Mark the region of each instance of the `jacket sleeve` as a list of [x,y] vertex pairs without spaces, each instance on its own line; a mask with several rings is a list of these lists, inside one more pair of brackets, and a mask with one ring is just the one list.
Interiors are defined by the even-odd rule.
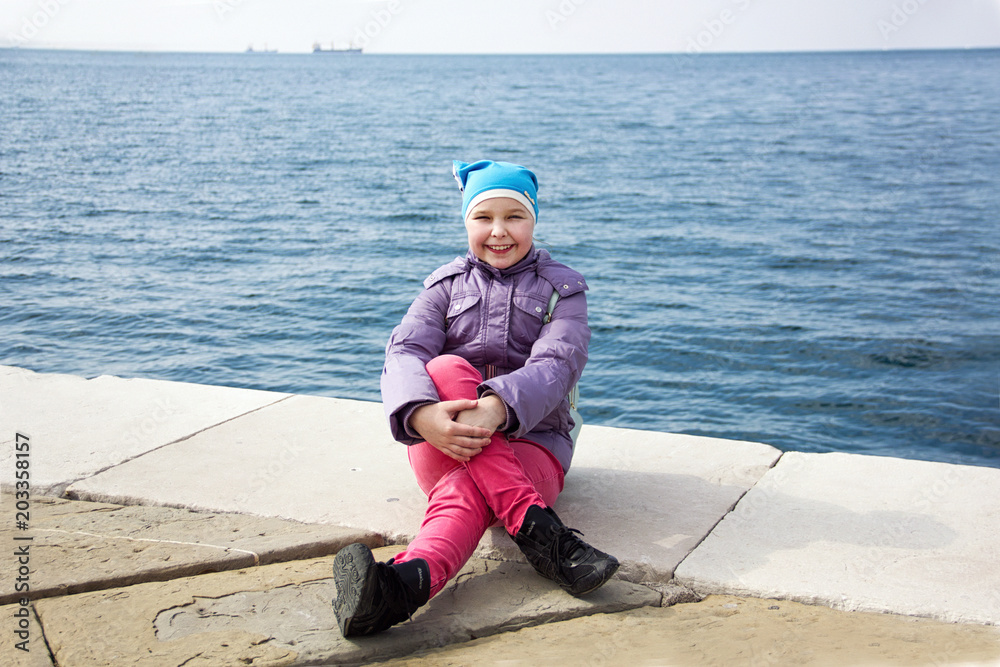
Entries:
[[587,322],[587,305],[585,292],[581,291],[559,299],[553,312],[552,320],[542,327],[539,338],[533,344],[530,355],[524,366],[508,374],[499,376],[483,383],[480,387],[480,395],[488,391],[496,393],[517,416],[517,427],[509,436],[520,437],[532,431],[537,425],[557,408],[580,378],[587,360],[591,331]]
[[428,403],[435,403],[440,401],[436,390],[424,367],[432,359],[440,355],[446,339],[445,318],[450,296],[450,280],[432,284],[417,297],[400,323],[393,331],[387,345],[385,362],[380,380],[383,405],[393,438],[407,445],[422,441],[417,434],[407,429],[407,419],[415,408]]

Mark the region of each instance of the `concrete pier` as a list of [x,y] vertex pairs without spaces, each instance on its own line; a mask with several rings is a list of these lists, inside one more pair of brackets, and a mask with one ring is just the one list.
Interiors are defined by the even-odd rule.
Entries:
[[[465,571],[411,620],[377,637],[348,641],[340,637],[330,603],[335,594],[330,568],[334,553],[350,542],[364,541],[386,559],[416,534],[426,502],[409,469],[404,446],[391,441],[378,403],[108,376],[91,379],[0,366],[0,478],[3,494],[0,526],[8,562],[0,558],[0,654],[4,664],[47,665],[136,664],[357,664],[395,659],[420,664],[515,662],[531,637],[544,641],[545,651],[522,654],[525,663],[776,664],[909,664],[909,649],[937,664],[1000,664],[1000,470],[858,455],[784,453],[765,444],[585,425],[558,509],[566,523],[585,531],[587,541],[616,555],[623,564],[616,579],[591,596],[575,599],[533,573],[502,529],[491,529]],[[843,639],[837,653],[815,644],[817,628],[837,625]],[[27,577],[15,556],[27,549]],[[841,644],[856,641],[857,653],[845,654]]]

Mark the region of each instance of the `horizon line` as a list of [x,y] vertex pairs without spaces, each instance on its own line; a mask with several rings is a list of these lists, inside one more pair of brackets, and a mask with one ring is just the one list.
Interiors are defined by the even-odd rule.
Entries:
[[[680,56],[745,55],[805,55],[863,53],[877,54],[888,53],[973,51],[1000,50],[1000,44],[989,46],[940,46],[928,47],[882,48],[789,49],[785,50],[684,51],[597,51],[593,52],[573,51],[539,52],[405,52],[365,52],[343,55],[390,56],[433,56],[437,57],[460,56],[533,57],[550,56]],[[310,56],[317,54],[310,50],[298,51],[198,50],[147,49],[94,47],[28,46],[13,44],[0,47],[0,51],[61,51],[65,52],[125,54],[202,55]]]

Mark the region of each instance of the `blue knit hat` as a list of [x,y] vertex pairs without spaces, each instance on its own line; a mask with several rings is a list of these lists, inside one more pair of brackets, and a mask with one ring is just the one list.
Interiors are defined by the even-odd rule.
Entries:
[[508,163],[482,160],[472,163],[453,161],[453,172],[463,194],[463,206],[462,210],[463,220],[467,217],[469,211],[482,201],[491,198],[507,197],[516,200],[531,212],[536,222],[538,217],[537,194],[537,179],[534,173],[524,167]]

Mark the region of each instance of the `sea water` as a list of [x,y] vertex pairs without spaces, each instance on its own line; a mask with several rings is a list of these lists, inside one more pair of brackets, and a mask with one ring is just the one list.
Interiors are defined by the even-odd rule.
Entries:
[[582,384],[581,412],[588,423],[765,442],[785,450],[855,452],[1000,467],[1000,51],[726,55],[523,56],[351,56],[100,53],[0,50],[0,363],[46,372],[155,378],[378,401],[384,344],[429,272],[466,251],[451,161],[490,158],[530,165],[540,177],[538,244],[586,275],[593,340]]

